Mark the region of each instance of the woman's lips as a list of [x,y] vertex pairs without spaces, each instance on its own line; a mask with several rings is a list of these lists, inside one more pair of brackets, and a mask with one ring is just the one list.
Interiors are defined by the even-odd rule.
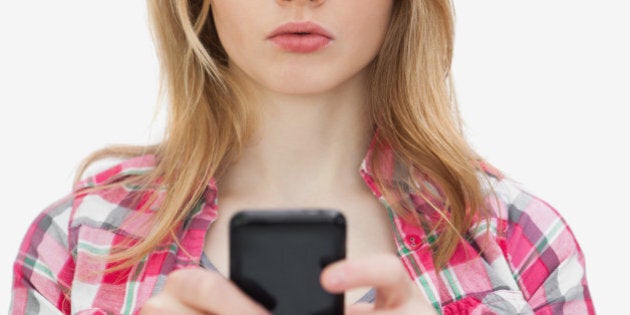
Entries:
[[321,49],[329,45],[332,40],[332,35],[322,27],[315,23],[311,22],[291,22],[282,25],[274,30],[267,38],[281,49],[286,51],[300,53],[310,53]]
[[291,52],[304,53],[308,53],[316,51],[323,48],[328,45],[331,41],[331,39],[322,35],[316,34],[301,34],[293,33],[291,34],[283,34],[274,36],[270,40],[279,47],[284,50]]

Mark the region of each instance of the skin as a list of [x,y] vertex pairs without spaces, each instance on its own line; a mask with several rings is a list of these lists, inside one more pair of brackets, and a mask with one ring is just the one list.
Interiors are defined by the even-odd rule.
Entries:
[[[205,249],[221,273],[227,274],[227,221],[238,208],[293,208],[305,205],[341,209],[348,220],[348,259],[330,265],[323,271],[320,279],[323,287],[331,293],[346,293],[346,300],[352,302],[370,287],[376,288],[377,295],[375,304],[346,305],[346,314],[436,314],[410,279],[395,251],[388,219],[385,211],[359,176],[358,170],[373,134],[366,112],[367,83],[368,77],[366,68],[379,52],[390,19],[393,0],[270,0],[262,1],[242,0],[212,1],[213,15],[220,39],[230,59],[230,69],[259,117],[252,138],[243,151],[241,157],[218,183],[220,215],[206,236]],[[168,277],[163,291],[146,302],[141,314],[266,314],[265,310],[244,294],[228,279],[214,272],[196,269],[174,271]],[[334,39],[326,48],[311,53],[284,52],[266,38],[276,27],[291,21],[311,21],[319,24],[332,33]]]

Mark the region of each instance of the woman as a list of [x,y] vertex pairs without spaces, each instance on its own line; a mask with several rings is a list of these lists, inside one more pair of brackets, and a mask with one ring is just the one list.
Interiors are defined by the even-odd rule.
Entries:
[[238,209],[314,207],[341,209],[348,221],[348,259],[325,268],[320,281],[327,291],[346,294],[348,314],[520,313],[594,313],[586,281],[583,257],[575,238],[558,213],[542,201],[521,190],[482,161],[463,139],[449,79],[453,37],[452,7],[448,0],[231,0],[147,1],[170,106],[167,132],[162,143],[148,147],[114,147],[95,153],[86,164],[104,157],[123,157],[122,163],[78,183],[73,193],[40,214],[27,233],[16,260],[12,313],[164,313],[259,314],[268,313],[223,276],[227,274],[227,221]]

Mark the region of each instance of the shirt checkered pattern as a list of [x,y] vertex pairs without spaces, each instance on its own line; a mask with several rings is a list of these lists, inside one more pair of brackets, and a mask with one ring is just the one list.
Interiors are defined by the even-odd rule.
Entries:
[[[26,233],[14,265],[13,293],[10,314],[136,314],[147,299],[161,290],[168,274],[177,269],[199,265],[207,229],[218,214],[216,185],[212,181],[180,230],[180,245],[174,242],[158,248],[129,269],[107,274],[98,273],[109,265],[101,257],[109,253],[113,246],[126,240],[143,238],[151,212],[138,212],[152,192],[140,187],[116,185],[100,190],[85,189],[115,183],[124,178],[151,171],[155,164],[155,156],[143,156],[127,160],[82,182],[70,196],[62,199],[45,210],[36,218]],[[376,186],[366,162],[370,155],[369,151],[360,171],[361,176],[388,212],[399,257],[409,275],[440,314],[595,314],[587,284],[583,256],[573,234],[561,216],[545,202],[521,189],[514,183],[488,168],[487,174],[494,193],[487,198],[494,215],[471,228],[467,242],[460,244],[445,268],[436,270],[431,255],[430,243],[435,236],[427,233],[424,229],[406,222],[393,211]]]

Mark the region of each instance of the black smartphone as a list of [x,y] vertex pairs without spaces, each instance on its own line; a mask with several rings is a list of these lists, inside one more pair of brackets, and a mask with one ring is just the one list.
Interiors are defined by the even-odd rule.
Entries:
[[339,211],[324,209],[291,209],[289,210],[248,210],[239,212],[232,217],[230,223],[230,279],[251,297],[276,315],[339,315],[344,313],[344,294],[330,294],[322,288],[319,280],[321,272],[328,264],[346,257],[346,220]]

